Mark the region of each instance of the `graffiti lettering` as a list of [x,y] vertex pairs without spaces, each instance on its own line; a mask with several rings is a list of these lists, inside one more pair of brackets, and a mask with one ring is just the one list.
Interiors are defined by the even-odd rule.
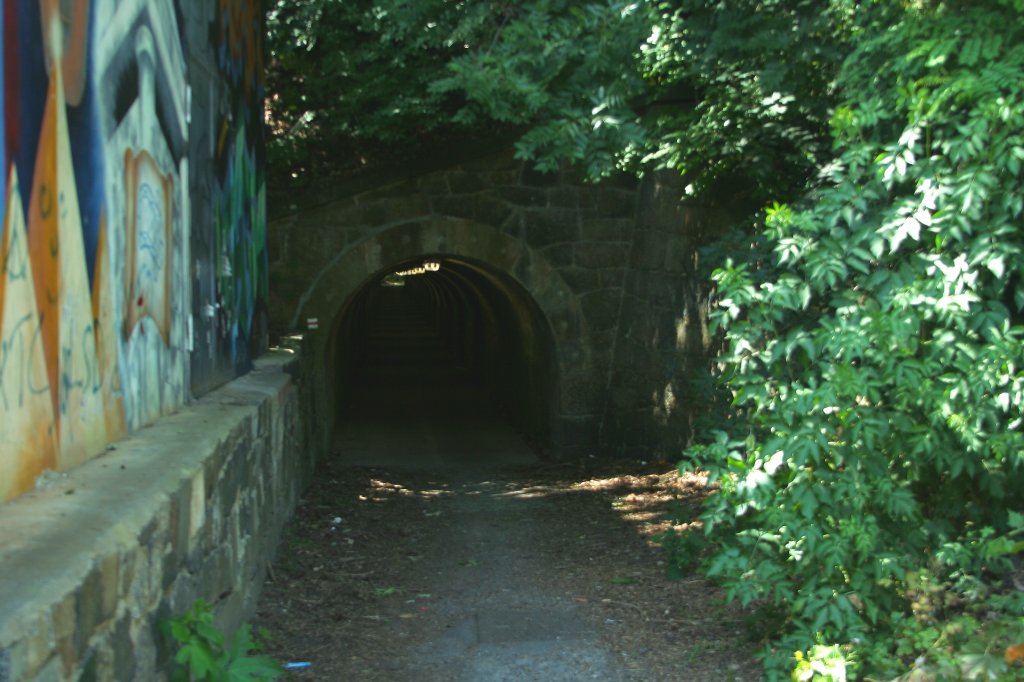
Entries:
[[0,339],[0,400],[6,412],[12,411],[12,407],[24,407],[26,395],[38,395],[47,393],[49,388],[45,378],[32,376],[32,358],[35,353],[42,354],[42,346],[41,325],[36,321],[33,328],[32,316],[27,314],[17,320],[7,338]]
[[166,244],[164,234],[165,216],[162,205],[162,199],[151,183],[140,184],[138,195],[138,216],[136,254],[138,261],[135,284],[138,291],[144,291],[150,286],[157,286],[164,275]]
[[49,219],[53,210],[53,196],[48,184],[44,182],[39,187],[39,199],[38,199],[40,214],[43,220]]
[[72,338],[69,344],[61,347],[60,406],[61,414],[68,415],[68,406],[81,401],[80,394],[100,394],[102,387],[102,378],[95,362],[95,332],[92,324],[87,324],[77,340],[78,349],[74,347],[76,339]]
[[20,244],[23,232],[20,230],[13,230],[10,239],[10,245],[2,269],[0,269],[0,275],[11,281],[23,280],[27,280],[28,276],[28,251],[27,246]]

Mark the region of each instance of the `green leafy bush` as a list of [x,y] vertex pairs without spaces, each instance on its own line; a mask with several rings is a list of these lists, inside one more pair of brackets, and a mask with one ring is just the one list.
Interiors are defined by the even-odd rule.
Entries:
[[777,205],[768,211],[765,233],[775,252],[768,274],[747,263],[728,263],[715,273],[720,303],[714,320],[727,339],[722,373],[747,424],[688,454],[721,485],[704,513],[705,527],[718,547],[705,566],[741,603],[781,609],[784,615],[762,649],[770,678],[786,678],[795,664],[804,675],[813,656],[792,657],[818,643],[842,646],[853,674],[863,677],[1014,679],[1023,672],[1007,651],[1024,640],[1019,537],[1024,486],[1024,178],[1024,26],[1021,2],[862,3],[850,16],[853,48],[834,84],[840,103],[832,118],[835,158],[824,170],[825,186],[794,207]]
[[819,682],[847,682],[845,653],[837,646],[815,645],[806,657],[801,651],[796,653],[796,665],[791,677],[794,682],[806,682],[812,680]]
[[243,624],[227,644],[224,634],[213,625],[213,615],[210,605],[200,598],[190,610],[179,617],[163,621],[162,625],[167,633],[181,645],[174,659],[178,665],[171,678],[177,680],[203,682],[255,682],[259,680],[272,680],[284,673],[282,667],[270,657],[258,653],[262,648],[260,639],[266,639],[266,633],[262,633],[260,638],[254,637],[248,624]]

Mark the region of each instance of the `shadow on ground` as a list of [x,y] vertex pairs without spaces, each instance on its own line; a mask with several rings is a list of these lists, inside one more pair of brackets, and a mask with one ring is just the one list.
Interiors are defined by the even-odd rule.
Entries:
[[457,434],[384,433],[358,425],[338,442],[349,449],[322,466],[287,531],[258,608],[258,623],[274,635],[270,652],[280,660],[312,663],[293,679],[439,682],[560,681],[755,680],[759,676],[740,611],[723,606],[720,594],[696,574],[669,581],[661,552],[650,537],[667,526],[666,511],[693,508],[703,491],[703,482],[642,464],[552,465],[537,461],[509,428],[491,420],[493,432],[472,420]]

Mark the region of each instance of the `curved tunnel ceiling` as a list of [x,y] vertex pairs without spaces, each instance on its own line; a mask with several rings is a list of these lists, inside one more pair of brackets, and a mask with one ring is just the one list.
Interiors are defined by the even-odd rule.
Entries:
[[[461,256],[427,255],[415,260],[401,262],[368,278],[348,302],[335,325],[328,356],[339,410],[337,422],[367,417],[367,410],[392,413],[397,429],[409,401],[430,406],[438,413],[472,419],[482,411],[499,412],[531,442],[542,448],[552,443],[558,392],[556,353],[549,325],[531,296],[509,276]],[[434,271],[415,273],[426,261],[440,266]]]

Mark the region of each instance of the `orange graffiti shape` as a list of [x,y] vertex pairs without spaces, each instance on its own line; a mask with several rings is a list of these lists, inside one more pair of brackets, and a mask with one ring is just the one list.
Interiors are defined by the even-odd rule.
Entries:
[[[40,327],[58,448],[58,467],[62,470],[86,460],[101,451],[106,442],[96,358],[90,288],[66,110],[61,69],[54,68],[51,74],[36,155],[36,165],[28,210],[28,238]],[[55,21],[51,35],[55,44],[60,44],[60,25]]]
[[59,201],[61,189],[58,185],[57,156],[58,122],[57,109],[63,106],[63,99],[59,94],[59,77],[50,78],[49,91],[38,144],[35,169],[28,211],[28,239],[36,299],[42,335],[42,342],[49,379],[54,415],[60,410],[58,402],[59,350],[61,281],[59,224],[61,211]]
[[247,96],[252,96],[252,87],[262,76],[262,50],[259,40],[261,29],[256,3],[249,0],[221,0],[221,15],[223,24],[220,37],[231,53],[232,60],[243,65],[243,83]]
[[81,102],[85,89],[88,60],[87,56],[90,4],[90,0],[40,0],[40,11],[44,45],[49,43],[47,33],[57,22],[61,29],[61,44],[49,47],[46,52],[47,69],[52,70],[53,61],[60,61],[66,101],[69,106],[77,106]]
[[117,355],[116,332],[112,291],[109,271],[105,213],[101,213],[99,237],[95,259],[93,296],[92,301],[96,351],[100,384],[103,400],[105,421],[108,438],[115,439],[126,433],[126,421]]

